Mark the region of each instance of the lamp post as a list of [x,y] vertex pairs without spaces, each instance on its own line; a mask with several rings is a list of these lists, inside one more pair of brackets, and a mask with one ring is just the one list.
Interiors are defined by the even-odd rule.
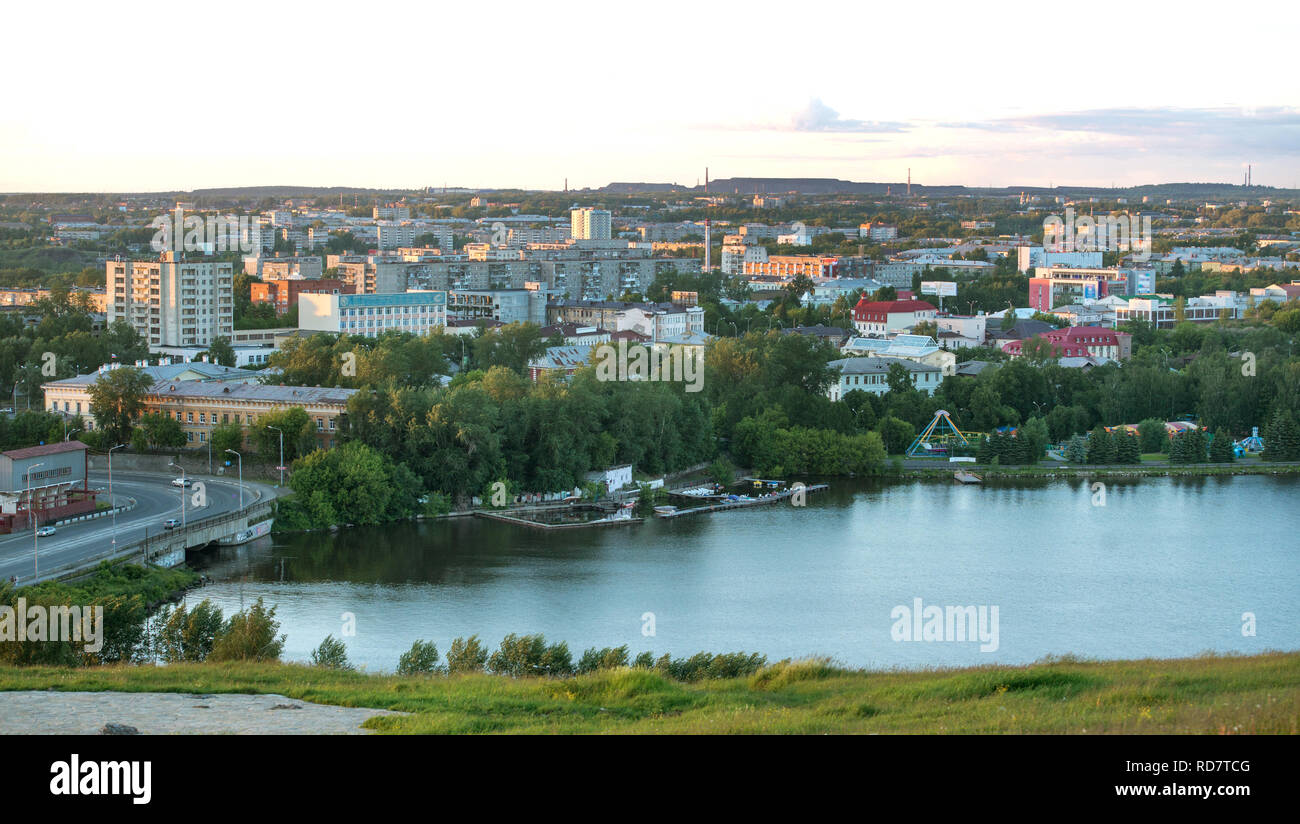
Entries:
[[34,532],[33,537],[34,559],[34,582],[39,576],[39,563],[38,540],[39,524],[35,523],[32,514],[33,507],[32,490],[31,484],[33,471],[38,467],[44,466],[43,462],[29,465],[27,472],[28,498],[28,505],[29,523],[33,524]]
[[64,441],[67,442],[71,436],[82,430],[79,428],[75,428],[70,432],[66,432],[64,437]]
[[186,482],[186,470],[182,466],[170,461],[169,466],[175,467],[181,470],[182,474],[181,496],[182,502],[182,530],[186,530],[186,508],[185,504],[187,496],[188,486]]
[[112,459],[112,452],[117,449],[124,448],[128,444],[121,444],[111,447],[108,451],[108,476],[110,505],[112,512],[112,540],[111,544],[115,549],[116,543],[116,507],[112,489],[112,469],[111,465]]
[[283,486],[283,480],[284,463],[283,454],[283,432],[280,428],[269,425],[265,428],[279,432],[279,448],[280,454],[279,465],[277,468],[279,471],[279,484],[276,486]]
[[237,451],[230,449],[226,449],[226,453],[234,454],[238,458],[239,470],[239,485],[240,505],[239,503],[241,513],[244,505],[243,500],[242,473],[242,455]]

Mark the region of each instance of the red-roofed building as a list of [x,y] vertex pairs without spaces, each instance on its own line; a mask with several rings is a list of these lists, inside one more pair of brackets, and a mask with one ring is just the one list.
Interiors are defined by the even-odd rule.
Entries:
[[[1131,354],[1132,338],[1130,334],[1099,326],[1078,326],[1041,333],[1037,337],[1051,341],[1053,357],[1075,357],[1098,356],[1118,360],[1126,360]],[[1019,357],[1022,353],[1024,340],[1011,340],[1002,345],[1002,350],[1012,357]]]
[[936,307],[924,301],[917,300],[869,301],[864,297],[853,309],[854,325],[860,335],[879,335],[903,332],[921,322],[935,320],[937,312]]

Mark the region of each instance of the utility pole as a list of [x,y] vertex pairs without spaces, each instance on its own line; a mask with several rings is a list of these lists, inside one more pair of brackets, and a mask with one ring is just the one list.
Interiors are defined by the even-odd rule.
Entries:
[[268,425],[266,428],[279,432],[279,446],[280,456],[278,469],[279,471],[279,482],[278,486],[283,486],[284,459],[283,456],[283,432],[280,428]]

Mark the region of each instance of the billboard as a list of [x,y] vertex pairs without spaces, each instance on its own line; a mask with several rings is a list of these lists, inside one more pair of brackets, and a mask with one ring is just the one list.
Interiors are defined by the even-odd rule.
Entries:
[[957,283],[949,281],[928,281],[921,283],[921,293],[931,295],[955,297],[957,293]]

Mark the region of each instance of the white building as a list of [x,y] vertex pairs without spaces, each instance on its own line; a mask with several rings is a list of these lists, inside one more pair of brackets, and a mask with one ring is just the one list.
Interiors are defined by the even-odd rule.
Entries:
[[413,291],[404,293],[350,294],[300,294],[299,299],[299,330],[376,337],[388,331],[399,331],[422,335],[445,326],[447,293],[442,291]]
[[942,381],[943,377],[940,368],[913,361],[888,357],[851,357],[829,362],[829,366],[839,371],[839,379],[828,388],[827,395],[833,401],[840,401],[851,391],[862,391],[881,396],[889,391],[888,376],[891,365],[899,365],[906,369],[914,386],[927,394],[932,394]]
[[610,211],[591,208],[580,208],[571,210],[571,238],[578,240],[610,240],[612,232],[612,216]]
[[233,264],[228,262],[187,261],[184,254],[165,252],[158,259],[131,261],[110,260],[106,264],[106,322],[110,324],[119,319],[129,322],[150,346],[206,346],[221,336],[229,340],[233,334]]

